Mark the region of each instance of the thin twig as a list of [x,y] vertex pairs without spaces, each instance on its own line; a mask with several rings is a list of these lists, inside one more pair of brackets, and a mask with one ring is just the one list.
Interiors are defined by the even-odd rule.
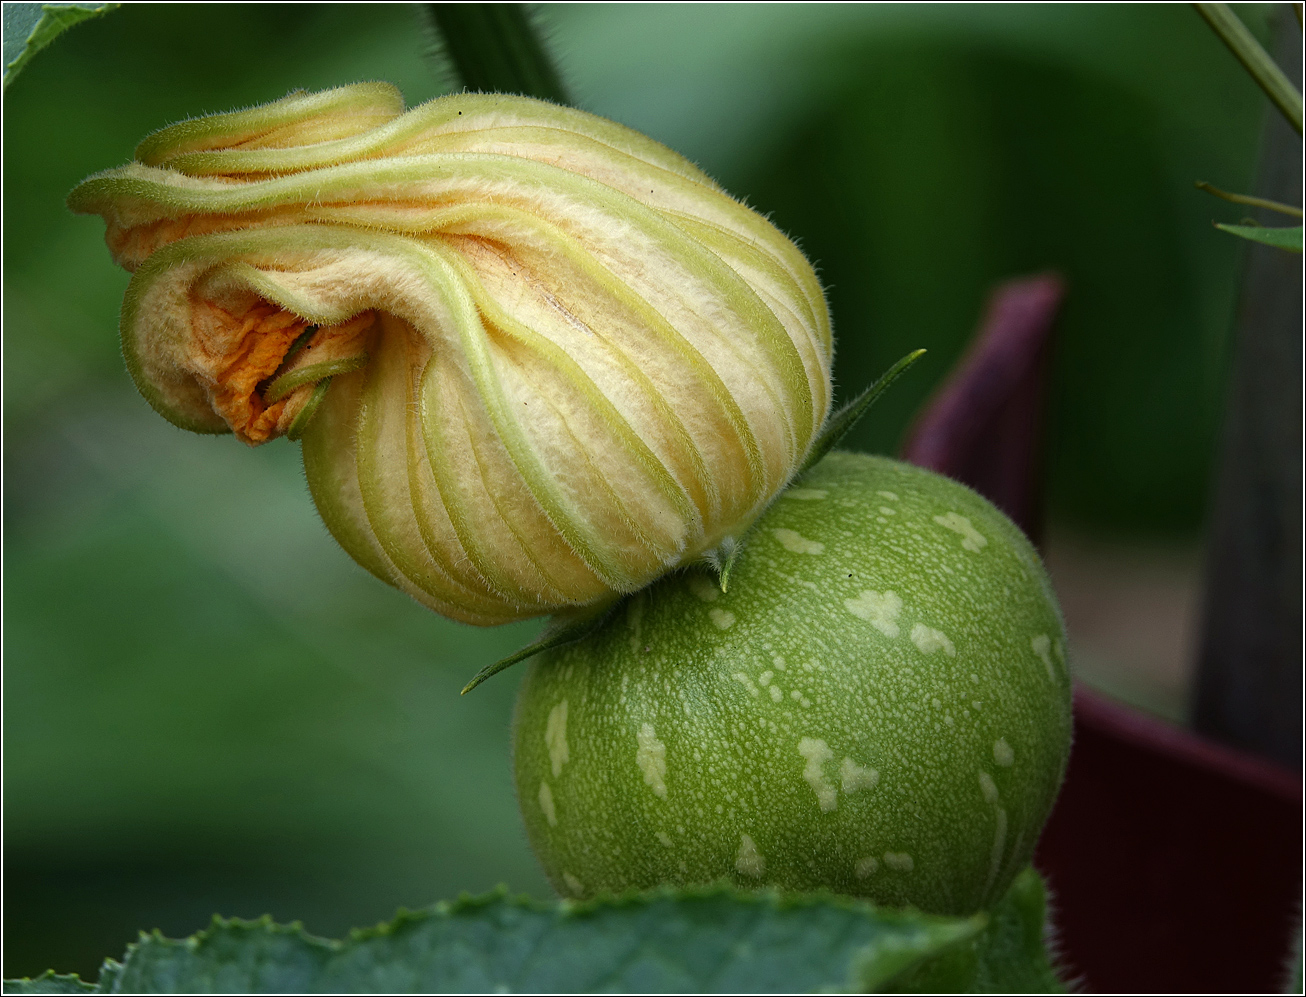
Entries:
[[1257,83],[1293,126],[1300,136],[1303,132],[1303,101],[1301,95],[1278,66],[1226,3],[1194,3],[1193,5],[1249,72]]
[[1205,181],[1196,181],[1195,187],[1229,202],[1263,208],[1287,215],[1299,218],[1303,218],[1303,210],[1271,200],[1248,195],[1237,194],[1224,191]]

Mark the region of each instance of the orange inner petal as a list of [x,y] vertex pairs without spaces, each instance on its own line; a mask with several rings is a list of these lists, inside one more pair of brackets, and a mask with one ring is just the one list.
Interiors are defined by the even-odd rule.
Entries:
[[308,321],[268,301],[261,301],[238,317],[206,302],[210,320],[233,329],[230,337],[221,337],[236,344],[225,356],[201,358],[206,361],[209,402],[241,440],[256,446],[285,433],[316,385],[307,383],[269,405],[264,396],[268,383],[286,367],[292,369],[322,362],[355,357],[364,352],[367,335],[375,322],[375,314],[369,310],[337,325],[318,328],[287,365],[287,352],[310,325]]
[[308,322],[272,303],[262,302],[236,320],[241,324],[235,352],[224,359],[224,366],[217,372],[216,383],[210,390],[210,400],[216,412],[223,417],[236,435],[246,442],[255,445],[266,442],[276,434],[277,422],[291,397],[284,398],[268,407],[258,389],[281,366],[290,347],[308,326]]

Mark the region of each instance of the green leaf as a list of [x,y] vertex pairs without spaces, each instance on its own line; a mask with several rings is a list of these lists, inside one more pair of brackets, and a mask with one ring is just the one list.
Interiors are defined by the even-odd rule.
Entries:
[[855,425],[871,406],[893,382],[925,353],[926,349],[918,349],[904,356],[860,395],[828,418],[818,438],[798,472],[799,475],[816,465]]
[[594,609],[590,609],[579,615],[569,614],[554,615],[536,640],[510,655],[482,668],[461,691],[464,695],[492,676],[540,652],[580,640],[596,630],[609,619],[620,600],[616,600]]
[[988,925],[976,936],[933,959],[923,962],[894,981],[891,989],[898,992],[1061,993],[1067,989],[1054,970],[1045,942],[1046,926],[1046,895],[1043,881],[1031,867],[1017,877],[1009,891],[990,913]]
[[1303,226],[1289,227],[1266,227],[1250,225],[1232,225],[1216,223],[1217,228],[1247,240],[1292,252],[1303,253]]
[[3,990],[5,994],[84,994],[98,992],[96,985],[84,982],[75,974],[63,975],[48,971],[34,979],[4,980]]
[[516,3],[432,3],[425,6],[443,41],[449,57],[462,82],[468,90],[520,94],[564,104],[570,103],[565,87],[540,35],[523,5]]
[[[1043,888],[1035,872],[1027,870],[991,915],[953,918],[877,908],[865,902],[825,894],[793,895],[742,892],[729,887],[663,890],[579,903],[542,904],[500,892],[399,914],[392,923],[357,932],[341,943],[313,937],[299,926],[215,918],[210,928],[182,941],[144,934],[120,963],[107,961],[95,992],[162,993],[338,992],[647,992],[976,991],[1063,991],[1043,952]],[[37,980],[6,982],[6,993],[88,993],[76,978],[46,975]],[[31,989],[55,981],[82,989]]]
[[121,3],[79,3],[59,4],[21,3],[3,4],[3,89],[7,88],[35,54],[69,28],[83,21],[117,9]]

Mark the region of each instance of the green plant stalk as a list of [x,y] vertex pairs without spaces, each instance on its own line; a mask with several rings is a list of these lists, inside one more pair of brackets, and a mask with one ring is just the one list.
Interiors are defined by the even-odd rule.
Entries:
[[565,105],[570,103],[566,88],[544,44],[522,4],[512,3],[426,4],[427,12],[438,31],[456,71],[467,89],[475,91],[513,93],[546,100]]
[[1300,136],[1303,132],[1303,98],[1286,76],[1227,4],[1217,3],[1193,3],[1196,9],[1244,66],[1263,90],[1284,115]]

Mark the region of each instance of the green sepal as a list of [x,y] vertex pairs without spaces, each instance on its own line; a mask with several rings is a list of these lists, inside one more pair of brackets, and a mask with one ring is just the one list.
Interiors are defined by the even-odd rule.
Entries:
[[743,548],[742,540],[733,536],[726,536],[716,548],[706,553],[703,557],[717,573],[719,586],[723,594],[727,592],[730,574]]
[[1216,223],[1216,228],[1250,241],[1299,254],[1303,252],[1303,227],[1269,227],[1250,225],[1233,225]]
[[122,3],[70,3],[66,4],[6,3],[3,7],[3,86],[5,90],[36,54],[69,28],[83,21],[118,9]]
[[325,377],[319,382],[303,407],[291,422],[284,435],[291,441],[298,441],[307,429],[322,402],[325,398],[331,381],[331,377]]
[[597,608],[589,607],[578,614],[557,614],[552,617],[539,637],[531,643],[510,655],[482,668],[466,685],[460,693],[464,695],[492,676],[540,652],[581,640],[598,629],[610,619],[621,600],[616,599]]
[[326,361],[310,365],[287,372],[274,380],[268,387],[264,395],[266,402],[272,404],[304,385],[360,369],[367,364],[368,358],[366,352],[356,356]]
[[810,469],[838,444],[889,386],[927,351],[923,349],[918,349],[904,356],[876,381],[858,396],[828,418],[805,460],[797,472],[796,476]]

